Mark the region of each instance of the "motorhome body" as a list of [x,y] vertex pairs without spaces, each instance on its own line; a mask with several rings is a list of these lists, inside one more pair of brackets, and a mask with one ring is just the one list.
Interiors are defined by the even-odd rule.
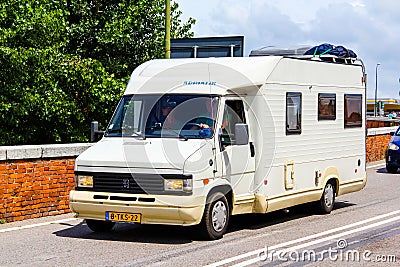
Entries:
[[[91,229],[101,231],[111,229],[115,221],[136,222],[146,224],[198,225],[210,239],[220,238],[226,230],[230,215],[248,213],[264,213],[308,202],[317,202],[321,211],[328,213],[332,210],[335,196],[360,190],[366,185],[365,156],[365,81],[364,67],[360,64],[342,64],[322,61],[317,59],[276,56],[261,57],[155,60],[144,63],[133,72],[123,97],[103,138],[77,158],[75,167],[77,186],[70,194],[70,207],[80,217],[85,219]],[[155,121],[167,113],[163,111],[166,104],[174,115],[171,122],[181,122],[170,129]],[[208,133],[196,120],[196,116],[201,117],[207,110],[201,105],[210,102]]]

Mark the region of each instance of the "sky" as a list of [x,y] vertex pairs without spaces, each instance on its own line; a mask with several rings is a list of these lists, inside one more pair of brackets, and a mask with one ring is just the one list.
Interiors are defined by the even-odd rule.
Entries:
[[245,56],[249,54],[251,50],[269,46],[285,48],[304,46],[313,46],[325,43],[336,45],[342,45],[354,51],[362,59],[366,66],[368,76],[367,81],[367,98],[371,99],[375,98],[376,78],[376,69],[378,76],[377,98],[391,98],[400,99],[400,50],[400,23],[400,1],[396,0],[174,0],[179,4],[179,8],[183,13],[181,18],[185,21],[190,17],[196,18],[196,24],[192,29],[197,37],[228,36],[245,35]]

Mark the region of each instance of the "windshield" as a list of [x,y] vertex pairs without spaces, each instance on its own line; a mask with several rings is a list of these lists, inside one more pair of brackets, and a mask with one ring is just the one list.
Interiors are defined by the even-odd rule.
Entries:
[[164,95],[137,95],[123,96],[106,131],[105,135],[109,137],[137,137],[148,138],[175,137],[187,139],[210,138],[213,136],[219,99],[217,96],[207,95],[197,95],[168,94]]

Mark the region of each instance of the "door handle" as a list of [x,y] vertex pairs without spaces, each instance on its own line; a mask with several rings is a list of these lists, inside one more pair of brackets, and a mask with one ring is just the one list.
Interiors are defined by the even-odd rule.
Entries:
[[255,157],[255,148],[253,142],[251,142],[249,143],[250,147],[251,157]]

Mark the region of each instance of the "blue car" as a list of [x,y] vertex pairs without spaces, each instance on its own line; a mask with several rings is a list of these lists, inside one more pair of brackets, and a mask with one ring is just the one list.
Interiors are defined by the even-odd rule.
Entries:
[[400,166],[400,127],[395,131],[397,132],[391,132],[392,137],[390,141],[387,149],[386,158],[386,168],[389,173],[397,173],[397,171]]

